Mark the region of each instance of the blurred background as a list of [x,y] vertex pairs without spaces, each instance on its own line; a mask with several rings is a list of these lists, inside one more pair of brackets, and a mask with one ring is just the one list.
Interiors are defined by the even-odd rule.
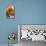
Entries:
[[[17,26],[19,24],[46,24],[46,0],[0,0],[0,44],[7,44],[8,42],[8,38],[7,38],[9,33],[12,32],[16,32],[17,35],[18,36],[18,31]],[[5,10],[8,5],[14,5],[15,7],[15,19],[7,19],[6,16],[6,11]],[[15,42],[16,43],[18,43],[18,39],[17,41],[18,37],[17,38]]]

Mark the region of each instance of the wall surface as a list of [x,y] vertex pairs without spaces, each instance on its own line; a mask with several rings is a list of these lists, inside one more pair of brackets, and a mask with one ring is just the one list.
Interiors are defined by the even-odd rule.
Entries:
[[[17,24],[46,24],[46,0],[0,0],[0,44],[7,44],[8,43],[8,39],[7,39],[9,32],[16,32],[16,35],[18,31],[17,28]],[[5,9],[7,5],[8,5],[11,4],[15,6],[15,11],[16,9],[15,14],[16,14],[15,19],[8,19],[6,18]],[[17,38],[16,41],[17,43]]]

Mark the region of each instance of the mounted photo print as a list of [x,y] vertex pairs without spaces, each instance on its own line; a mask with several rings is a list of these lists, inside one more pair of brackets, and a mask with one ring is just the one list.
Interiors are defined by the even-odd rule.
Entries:
[[11,6],[6,7],[6,17],[9,18],[13,18],[14,20],[15,16],[15,10],[14,6],[10,5]]
[[[46,41],[46,25],[41,25],[43,24],[39,25],[41,24],[36,25],[38,24],[19,24],[18,27],[18,37],[20,40],[19,39],[19,43],[21,39],[22,40],[26,40],[37,41]],[[20,36],[20,37],[19,38],[19,36]]]

